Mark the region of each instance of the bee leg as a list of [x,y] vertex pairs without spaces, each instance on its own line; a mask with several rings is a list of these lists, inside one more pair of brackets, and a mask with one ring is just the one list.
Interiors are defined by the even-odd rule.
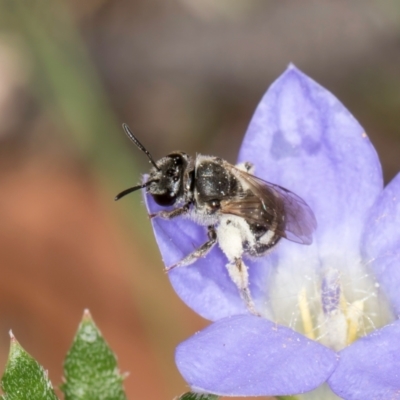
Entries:
[[151,219],[155,217],[160,217],[164,219],[171,219],[181,215],[186,214],[189,210],[189,204],[186,204],[181,207],[174,209],[170,211],[163,210],[156,213],[150,214],[149,213],[149,218]]
[[236,285],[239,290],[240,295],[243,301],[244,301],[249,312],[257,316],[260,316],[255,307],[255,305],[251,295],[249,287],[248,274],[248,268],[243,262],[242,258],[238,257],[232,262],[226,265],[229,274],[231,279]]
[[253,174],[255,169],[253,164],[249,162],[244,162],[236,165],[236,168],[243,171],[248,173]]
[[248,269],[242,260],[242,256],[244,253],[243,241],[250,242],[254,241],[251,234],[248,223],[242,218],[227,215],[220,217],[220,222],[217,228],[218,243],[221,249],[227,258],[229,262],[226,266],[231,279],[237,287],[244,302],[251,313],[258,316],[260,315],[256,310],[255,306],[250,293]]
[[191,253],[185,257],[177,263],[171,266],[164,269],[165,272],[169,272],[172,269],[178,267],[190,265],[198,259],[206,256],[216,243],[217,241],[217,235],[214,226],[208,226],[208,236],[209,240],[201,246]]

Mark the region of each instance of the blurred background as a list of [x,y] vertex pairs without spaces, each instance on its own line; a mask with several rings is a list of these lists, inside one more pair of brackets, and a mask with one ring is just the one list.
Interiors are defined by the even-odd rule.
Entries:
[[170,288],[139,193],[116,203],[112,200],[118,192],[137,183],[149,166],[147,159],[126,138],[120,126],[126,121],[156,159],[173,150],[218,155],[234,163],[244,133],[259,99],[274,79],[292,62],[339,97],[365,128],[380,155],[386,183],[400,170],[400,1],[305,0],[301,2],[257,0],[0,0],[0,365],[5,365],[9,344],[8,331],[11,327],[19,342],[47,369],[54,384],[61,383],[63,359],[85,308],[89,308],[96,322],[118,357],[121,370],[131,372],[125,383],[129,399],[168,400],[188,389],[175,367],[173,356],[177,344],[208,324],[185,306]]

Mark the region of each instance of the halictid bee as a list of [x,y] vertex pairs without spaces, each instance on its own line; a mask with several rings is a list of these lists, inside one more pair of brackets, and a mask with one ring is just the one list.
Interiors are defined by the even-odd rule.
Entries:
[[132,133],[127,125],[123,124],[124,131],[137,147],[145,153],[153,166],[145,183],[125,190],[116,196],[115,200],[144,187],[157,203],[162,206],[176,206],[172,211],[164,210],[149,216],[170,219],[180,216],[184,216],[208,228],[208,240],[196,250],[189,254],[176,264],[166,268],[167,272],[174,268],[188,265],[207,254],[217,243],[229,261],[226,266],[232,280],[238,288],[241,296],[250,312],[258,315],[249,290],[248,269],[243,260],[243,256],[262,257],[283,238],[302,244],[311,244],[313,232],[317,225],[313,212],[301,198],[283,187],[267,182],[253,175],[253,165],[247,162],[234,166],[219,157],[198,155],[194,158],[182,152],[173,152],[155,162],[151,155]]

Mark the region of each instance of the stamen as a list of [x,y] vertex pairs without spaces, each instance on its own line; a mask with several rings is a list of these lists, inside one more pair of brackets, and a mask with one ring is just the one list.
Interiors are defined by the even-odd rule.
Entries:
[[303,287],[300,291],[298,297],[298,302],[301,316],[303,325],[304,332],[305,336],[311,339],[315,340],[315,336],[311,314],[309,304],[307,298],[306,289]]
[[364,300],[358,300],[351,303],[346,314],[348,325],[348,330],[346,343],[348,345],[355,341],[357,337],[359,326],[359,321],[364,309]]
[[343,293],[343,290],[340,295],[340,308],[344,314],[347,314],[348,310],[347,312],[347,302],[345,297]]

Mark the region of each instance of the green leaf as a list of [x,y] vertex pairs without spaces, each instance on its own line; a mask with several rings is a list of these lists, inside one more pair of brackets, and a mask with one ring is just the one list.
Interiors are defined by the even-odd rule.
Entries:
[[190,392],[189,392],[182,395],[178,398],[175,399],[178,400],[218,400],[219,397],[215,395],[209,394],[202,394]]
[[64,368],[65,382],[60,388],[64,392],[65,400],[126,400],[126,396],[122,384],[124,378],[118,371],[116,357],[102,336],[101,333],[93,321],[89,312],[85,311],[84,315],[73,342],[64,362]]
[[4,400],[57,400],[47,373],[39,363],[23,349],[13,335],[10,333],[11,338],[10,351],[5,371],[1,379],[1,388],[5,394],[0,397]]

